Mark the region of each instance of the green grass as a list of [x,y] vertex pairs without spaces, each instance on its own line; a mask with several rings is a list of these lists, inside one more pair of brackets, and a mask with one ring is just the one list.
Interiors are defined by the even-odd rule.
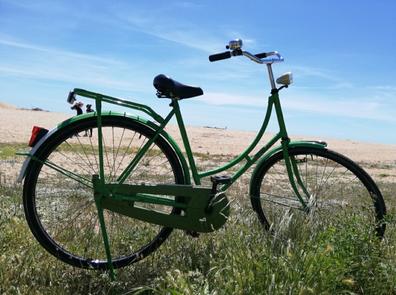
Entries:
[[[395,203],[396,183],[378,183],[388,206],[388,223],[385,238],[381,241],[374,235],[371,227],[352,217],[348,221],[330,225],[325,228],[319,228],[314,224],[304,221],[291,223],[275,236],[264,232],[250,206],[247,194],[247,179],[239,182],[229,192],[229,197],[234,200],[230,219],[222,229],[212,234],[203,234],[197,239],[188,236],[182,231],[176,230],[158,250],[140,262],[117,271],[117,280],[112,283],[106,273],[75,268],[61,262],[45,251],[34,238],[27,225],[23,211],[21,186],[17,185],[0,185],[0,294],[132,294],[136,293],[151,294],[396,294],[396,220]],[[205,160],[206,154],[200,155]]]
[[0,160],[2,159],[6,159],[15,157],[15,153],[22,150],[22,151],[27,149],[27,142],[26,144],[18,143],[0,143]]
[[1,247],[0,264],[0,294],[132,294],[138,291],[157,294],[284,294],[288,293],[297,294],[396,294],[396,258],[395,254],[396,236],[394,232],[396,219],[393,212],[390,213],[387,235],[382,242],[374,236],[371,229],[357,220],[353,220],[347,225],[340,223],[319,231],[307,223],[293,224],[280,236],[274,237],[265,233],[259,225],[253,213],[247,209],[240,215],[233,214],[226,226],[216,233],[204,235],[197,239],[187,236],[182,231],[175,231],[164,245],[156,252],[141,262],[117,271],[117,282],[111,282],[106,274],[95,271],[82,270],[71,267],[57,260],[45,252],[32,236],[26,224],[21,206],[21,190],[17,187],[8,188],[0,187],[0,243]]

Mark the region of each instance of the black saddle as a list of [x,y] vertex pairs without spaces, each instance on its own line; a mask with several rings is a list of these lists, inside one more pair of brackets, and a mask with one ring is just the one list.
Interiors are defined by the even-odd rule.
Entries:
[[196,87],[183,84],[172,79],[162,74],[155,76],[153,81],[153,85],[157,90],[157,96],[160,97],[182,99],[194,97],[198,96],[203,95],[203,91],[200,87]]

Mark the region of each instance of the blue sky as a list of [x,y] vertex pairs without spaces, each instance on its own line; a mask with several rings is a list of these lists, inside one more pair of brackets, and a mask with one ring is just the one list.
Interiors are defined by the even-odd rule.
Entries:
[[[208,62],[208,55],[224,51],[229,39],[240,38],[244,40],[244,49],[253,53],[277,50],[284,56],[285,62],[274,66],[275,75],[292,70],[295,84],[280,93],[289,134],[303,135],[310,139],[328,137],[396,144],[396,17],[396,2],[392,0],[366,1],[313,0],[253,1],[102,1],[0,0],[0,101],[11,103],[20,107],[36,107],[73,114],[65,100],[68,91],[75,87],[84,88],[149,104],[163,115],[168,111],[168,101],[156,98],[152,80],[155,75],[164,73],[184,83],[202,86],[205,96],[184,100],[181,105],[186,123],[190,125],[225,127],[244,130],[257,130],[262,122],[270,88],[265,68],[241,57],[213,63]],[[270,130],[276,130],[273,123]]]

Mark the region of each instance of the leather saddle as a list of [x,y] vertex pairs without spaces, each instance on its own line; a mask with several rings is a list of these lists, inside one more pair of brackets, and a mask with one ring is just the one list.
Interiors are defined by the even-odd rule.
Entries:
[[157,96],[160,98],[164,98],[179,99],[179,100],[198,96],[203,95],[203,91],[200,87],[196,87],[183,84],[174,80],[173,79],[162,74],[155,76],[153,81],[153,85],[157,90]]

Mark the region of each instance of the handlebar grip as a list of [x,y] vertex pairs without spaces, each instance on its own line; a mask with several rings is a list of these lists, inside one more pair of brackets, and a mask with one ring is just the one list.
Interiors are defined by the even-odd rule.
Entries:
[[73,104],[76,100],[76,93],[75,95],[74,91],[70,91],[68,97],[67,96],[67,101],[69,104]]
[[258,58],[264,58],[268,57],[268,54],[266,53],[261,53],[254,55]]
[[212,62],[224,59],[227,59],[231,57],[231,53],[230,51],[226,51],[226,52],[215,54],[209,56],[209,61]]

